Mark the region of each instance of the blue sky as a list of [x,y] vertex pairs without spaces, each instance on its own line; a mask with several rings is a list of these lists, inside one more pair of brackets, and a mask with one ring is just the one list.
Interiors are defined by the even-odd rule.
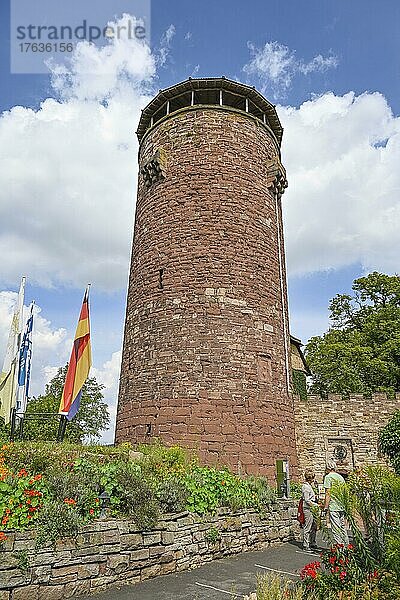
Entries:
[[[159,83],[162,88],[189,76],[196,65],[200,65],[198,76],[241,76],[241,65],[248,59],[247,43],[251,41],[259,45],[273,39],[296,50],[298,55],[306,58],[332,50],[340,58],[340,67],[324,79],[317,77],[297,82],[288,95],[288,102],[295,105],[304,101],[310,94],[330,90],[340,95],[352,89],[357,93],[377,90],[383,93],[397,115],[399,110],[400,96],[399,60],[400,50],[400,4],[395,0],[387,0],[378,4],[372,0],[333,1],[329,0],[310,0],[300,3],[296,0],[281,2],[277,0],[241,2],[234,0],[204,0],[200,3],[174,0],[167,3],[162,0],[152,0],[152,44],[157,45],[163,34],[172,23],[177,30],[173,53],[166,69],[159,72]],[[9,48],[4,46],[1,55],[1,108],[6,109],[18,104],[36,106],[50,92],[48,77],[9,76]],[[1,2],[0,12],[2,40],[9,39],[9,0]],[[126,10],[135,7],[135,2],[126,1]],[[184,37],[189,31],[191,35],[189,42]]]
[[[395,174],[399,156],[400,64],[400,4],[395,0],[378,4],[372,0],[256,1],[244,2],[220,0],[197,2],[152,0],[151,51],[148,55],[136,46],[126,47],[127,69],[120,75],[117,54],[111,56],[108,67],[117,69],[108,83],[101,70],[96,77],[87,77],[82,67],[90,52],[83,53],[73,74],[72,89],[60,75],[11,75],[9,65],[9,2],[3,1],[0,8],[0,31],[3,43],[0,55],[0,112],[12,111],[0,117],[1,158],[0,165],[0,251],[4,247],[0,284],[0,291],[16,290],[22,273],[28,276],[26,303],[34,298],[41,309],[41,349],[37,354],[36,394],[68,353],[85,284],[92,281],[92,320],[95,373],[107,386],[108,401],[115,406],[118,357],[122,338],[127,270],[134,212],[137,145],[133,137],[139,112],[152,93],[190,76],[225,76],[258,86],[277,107],[285,128],[283,160],[288,172],[289,188],[284,197],[292,332],[304,340],[327,329],[328,300],[337,293],[350,291],[352,280],[371,269],[394,272],[399,249],[396,232],[400,224],[399,179]],[[5,294],[0,321],[1,340],[4,344],[12,300]],[[83,223],[78,229],[59,208],[67,206]],[[135,2],[125,0],[125,12],[135,15]]]

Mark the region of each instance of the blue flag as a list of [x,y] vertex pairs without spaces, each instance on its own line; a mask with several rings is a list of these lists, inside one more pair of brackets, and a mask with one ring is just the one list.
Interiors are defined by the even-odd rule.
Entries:
[[25,398],[27,398],[29,389],[32,345],[33,315],[33,306],[31,307],[31,313],[26,325],[20,349],[19,359],[18,382],[18,386],[25,386]]

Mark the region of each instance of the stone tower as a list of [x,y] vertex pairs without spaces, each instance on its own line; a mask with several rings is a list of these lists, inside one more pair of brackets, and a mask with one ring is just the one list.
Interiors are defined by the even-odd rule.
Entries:
[[274,106],[253,88],[224,78],[190,79],[160,92],[143,111],[137,133],[140,142],[138,192],[125,328],[116,433],[116,441],[146,442],[157,436],[167,443],[175,443],[197,449],[203,462],[228,465],[241,472],[265,474],[273,478],[276,459],[289,459],[291,465],[296,465],[293,403],[290,388],[288,312],[281,207],[281,196],[287,184],[280,156],[282,128]]

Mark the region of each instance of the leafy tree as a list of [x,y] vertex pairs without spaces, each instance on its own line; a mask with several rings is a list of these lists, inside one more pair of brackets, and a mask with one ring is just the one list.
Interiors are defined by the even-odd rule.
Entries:
[[389,458],[397,474],[400,474],[400,411],[397,411],[386,426],[380,431],[379,438],[379,450]]
[[[102,431],[108,427],[110,420],[108,408],[103,399],[103,392],[104,386],[98,383],[95,378],[88,378],[84,385],[79,410],[74,419],[67,424],[65,439],[74,442],[82,443],[85,437],[96,441],[100,436]],[[68,366],[60,368],[54,378],[46,385],[45,394],[29,401],[26,412],[28,416],[34,413],[43,413],[54,414],[54,419],[27,420],[24,426],[24,439],[55,439],[58,427],[58,420],[56,416],[58,412]]]
[[313,381],[310,392],[325,395],[330,392],[341,394],[383,392],[391,394],[400,390],[400,279],[398,275],[391,276],[375,272],[355,280],[352,287],[353,295],[339,294],[330,301],[331,326],[325,334],[311,338],[306,347],[306,357],[312,373]]

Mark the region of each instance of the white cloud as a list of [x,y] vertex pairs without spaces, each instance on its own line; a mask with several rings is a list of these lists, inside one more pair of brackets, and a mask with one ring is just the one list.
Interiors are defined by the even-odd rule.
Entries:
[[[36,396],[44,393],[46,384],[57,374],[59,367],[65,365],[69,359],[73,341],[73,333],[63,328],[55,328],[50,321],[43,317],[41,307],[36,305],[34,313],[34,326],[32,338],[32,362],[30,396]],[[110,429],[104,432],[102,440],[108,443],[113,441],[114,433],[120,369],[122,351],[113,352],[110,358],[100,368],[92,367],[90,376],[95,377],[97,381],[105,386],[103,392],[105,401],[109,407],[111,423]],[[10,326],[18,294],[10,291],[0,291],[0,370],[2,364]],[[29,308],[24,306],[24,318],[28,318]]]
[[307,75],[313,72],[323,72],[338,65],[338,58],[332,54],[325,57],[320,54],[314,57],[308,63],[301,59],[297,59],[295,51],[286,46],[275,41],[272,42],[267,42],[262,48],[258,48],[249,42],[248,45],[251,55],[251,60],[243,67],[243,71],[249,76],[257,80],[263,92],[267,91],[272,94],[275,98],[281,97],[290,88],[293,79],[295,75],[300,74]]
[[157,64],[160,66],[166,65],[165,64],[170,51],[172,40],[175,35],[176,31],[175,26],[171,24],[163,35],[161,41],[159,50],[157,58]]
[[200,64],[197,64],[194,68],[190,76],[194,78],[198,73],[200,69]]
[[114,39],[101,49],[84,42],[79,44],[68,69],[53,67],[53,87],[58,99],[47,98],[37,110],[16,106],[0,116],[0,250],[2,258],[2,281],[8,283],[18,280],[21,272],[28,274],[31,282],[44,286],[60,283],[81,286],[90,281],[95,285],[107,289],[118,289],[125,285],[133,221],[136,175],[137,142],[135,132],[141,109],[149,99],[148,93],[155,71],[155,61],[147,45],[135,39]]
[[374,269],[391,272],[399,269],[400,237],[400,118],[394,117],[384,97],[378,93],[366,93],[358,97],[351,92],[341,97],[330,93],[304,103],[299,108],[277,107],[284,129],[282,157],[287,170],[289,187],[283,198],[285,217],[287,259],[289,273],[300,275],[317,271],[340,268],[358,263],[367,271]]
[[[56,373],[60,365],[64,365],[68,361],[69,355],[72,345],[72,338],[67,334],[67,330],[63,328],[55,328],[50,321],[43,317],[41,307],[36,305],[34,311],[34,320],[32,360],[32,372],[30,394],[36,395],[43,393],[45,386]],[[4,352],[6,345],[12,317],[17,299],[17,293],[8,291],[0,291],[0,365],[3,365]],[[29,312],[29,308],[24,306],[24,316],[26,321]],[[49,366],[55,364],[59,366]]]
[[[18,280],[21,273],[27,273],[31,284],[42,286],[75,285],[81,287],[90,280],[97,288],[114,290],[125,286],[129,260],[136,191],[137,142],[135,132],[141,110],[153,95],[152,89],[156,66],[166,62],[175,28],[170,26],[163,37],[158,52],[152,54],[147,44],[134,39],[114,38],[104,47],[98,48],[85,42],[79,44],[68,67],[52,65],[52,96],[43,101],[38,110],[17,106],[0,115],[0,249],[2,256],[2,281],[6,283]],[[56,328],[41,313],[41,307],[36,307],[33,347],[31,394],[43,393],[46,384],[69,359],[73,333],[61,328]],[[100,367],[94,366],[92,372],[105,386],[105,399],[110,406],[112,421],[115,417],[121,352],[117,351]],[[0,295],[0,350],[5,348],[16,296],[14,292],[2,291]],[[109,442],[113,433],[113,426],[105,436]],[[117,23],[123,26],[127,14]]]
[[103,434],[101,442],[108,443],[113,442],[114,436],[116,414],[119,383],[119,379],[121,364],[122,350],[113,353],[110,360],[106,361],[100,369],[96,368],[92,368],[91,372],[91,376],[94,376],[98,382],[103,384],[105,387],[103,391],[104,397],[108,405],[110,414],[110,428]]

